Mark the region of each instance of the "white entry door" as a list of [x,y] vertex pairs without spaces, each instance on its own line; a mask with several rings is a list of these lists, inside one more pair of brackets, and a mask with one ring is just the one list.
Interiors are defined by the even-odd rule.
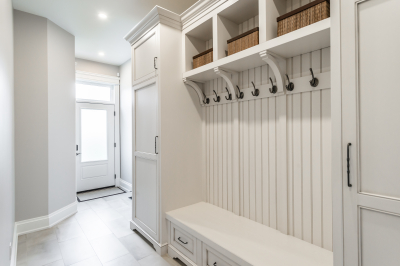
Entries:
[[368,0],[362,1],[342,0],[341,11],[342,94],[343,166],[344,251],[344,266],[400,266],[400,117],[400,91],[399,87],[400,55],[399,15],[400,0]]
[[154,239],[159,240],[158,228],[159,208],[158,156],[159,150],[157,145],[158,141],[158,99],[157,84],[154,80],[155,83],[143,85],[143,87],[136,87],[134,91],[134,172],[133,196],[134,210],[133,217],[134,221]]
[[115,185],[114,172],[114,105],[82,103],[76,103],[76,139],[77,143],[76,150],[76,166],[77,190],[78,192]]

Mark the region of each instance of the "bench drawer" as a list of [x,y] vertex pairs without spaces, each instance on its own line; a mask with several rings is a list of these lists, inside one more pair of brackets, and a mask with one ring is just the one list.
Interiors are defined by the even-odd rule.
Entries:
[[203,243],[203,266],[238,266],[240,265],[236,263],[230,259]]
[[194,262],[196,262],[196,253],[197,239],[185,231],[178,227],[172,223],[171,222],[171,226],[170,243],[177,249],[187,257]]

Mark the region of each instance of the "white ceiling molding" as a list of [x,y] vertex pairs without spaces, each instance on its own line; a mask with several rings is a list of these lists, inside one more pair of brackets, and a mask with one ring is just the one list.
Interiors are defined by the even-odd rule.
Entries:
[[207,14],[214,10],[219,6],[226,2],[232,0],[200,0],[194,4],[181,14],[181,18],[183,29],[184,29],[189,26],[194,22],[198,19],[196,18],[202,17]]
[[155,6],[128,34],[124,38],[132,45],[135,43],[150,30],[160,23],[177,29],[182,30],[182,26],[180,16],[177,14],[163,8],[159,6]]

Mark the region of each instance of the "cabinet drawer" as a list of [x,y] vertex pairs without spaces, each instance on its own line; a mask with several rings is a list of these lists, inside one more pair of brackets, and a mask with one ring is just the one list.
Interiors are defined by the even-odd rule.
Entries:
[[197,242],[196,238],[191,235],[185,231],[175,225],[171,223],[171,228],[170,243],[187,257],[194,262],[196,261],[196,248]]
[[203,243],[203,266],[238,266],[240,265],[236,263],[230,259],[226,257],[210,247]]

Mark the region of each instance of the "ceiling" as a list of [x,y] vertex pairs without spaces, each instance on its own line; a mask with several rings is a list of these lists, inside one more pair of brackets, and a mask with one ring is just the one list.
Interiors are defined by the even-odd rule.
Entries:
[[[122,38],[156,5],[158,5],[171,11],[180,14],[196,2],[198,0],[13,0],[13,8],[40,16],[44,16],[75,36],[75,43],[76,57],[117,66],[121,65],[130,58],[130,44]],[[99,13],[106,13],[107,19],[103,20],[98,17]],[[104,57],[99,55],[100,51],[104,53]]]

